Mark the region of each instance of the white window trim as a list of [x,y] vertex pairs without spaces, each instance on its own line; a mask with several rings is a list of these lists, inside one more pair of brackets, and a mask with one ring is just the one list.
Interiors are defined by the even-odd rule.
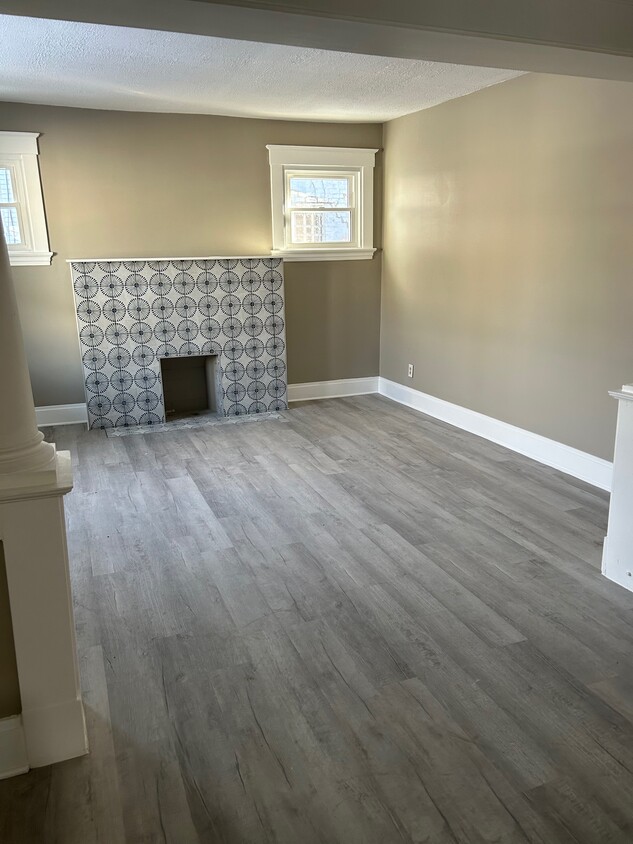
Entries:
[[49,245],[38,162],[38,148],[37,139],[40,133],[12,132],[0,131],[0,162],[11,163],[17,176],[15,188],[20,201],[20,206],[23,212],[21,223],[25,226],[26,244],[19,247],[8,245],[9,258],[11,266],[27,266],[50,265],[53,254],[49,249]]
[[[373,177],[376,149],[302,146],[267,145],[271,172],[272,231],[273,239],[272,255],[288,261],[330,261],[371,259],[376,250],[373,245]],[[356,244],[331,247],[324,247],[311,244],[288,246],[285,235],[285,210],[286,170],[321,168],[325,171],[337,168],[358,173],[356,217],[358,228]]]

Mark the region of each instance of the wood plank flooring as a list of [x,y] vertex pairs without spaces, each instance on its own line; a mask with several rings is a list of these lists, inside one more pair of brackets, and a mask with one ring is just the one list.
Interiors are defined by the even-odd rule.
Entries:
[[633,841],[633,595],[602,579],[598,570],[607,517],[607,496],[573,479],[377,396],[299,404],[279,420],[115,438],[73,427],[48,431],[60,447],[72,450],[77,484],[66,503],[82,678],[92,754],[0,783],[0,840],[5,844],[197,844],[208,842],[387,844],[391,842],[589,844]]

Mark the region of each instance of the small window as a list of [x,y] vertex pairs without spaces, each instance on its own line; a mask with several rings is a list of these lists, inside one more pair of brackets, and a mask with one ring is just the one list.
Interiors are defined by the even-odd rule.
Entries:
[[9,246],[22,245],[24,241],[24,228],[20,221],[20,205],[17,199],[16,179],[13,166],[0,166],[0,212],[6,241]]
[[375,250],[373,246],[373,170],[376,150],[338,148],[269,146],[272,192],[273,254],[288,260],[337,260],[371,258]]
[[356,244],[355,219],[355,183],[357,174],[316,173],[308,171],[286,171],[286,230],[289,234],[290,243],[294,246],[308,244],[323,246]]
[[37,133],[0,132],[0,214],[11,265],[50,265],[52,256],[49,248],[38,163]]

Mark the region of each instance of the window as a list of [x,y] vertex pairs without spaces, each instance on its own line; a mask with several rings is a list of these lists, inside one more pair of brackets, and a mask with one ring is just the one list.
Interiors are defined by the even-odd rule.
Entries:
[[376,149],[366,149],[268,145],[271,172],[273,239],[273,255],[296,261],[317,260],[343,260],[371,258],[375,251],[373,247],[373,173]]
[[49,248],[38,163],[37,133],[0,132],[0,213],[11,265],[50,265],[52,256]]

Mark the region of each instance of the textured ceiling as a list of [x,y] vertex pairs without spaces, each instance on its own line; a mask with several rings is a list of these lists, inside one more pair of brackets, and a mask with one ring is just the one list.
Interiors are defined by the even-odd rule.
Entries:
[[381,122],[449,100],[520,75],[513,71],[325,51],[177,33],[0,15],[0,29],[3,47],[0,53],[0,100],[104,109],[215,114],[289,119]]

